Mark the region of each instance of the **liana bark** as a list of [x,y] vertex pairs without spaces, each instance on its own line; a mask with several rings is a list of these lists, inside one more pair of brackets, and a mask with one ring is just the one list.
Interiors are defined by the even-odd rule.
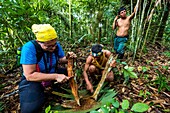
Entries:
[[80,100],[78,92],[78,86],[74,79],[73,66],[73,58],[69,57],[68,58],[68,67],[67,65],[68,76],[72,78],[69,79],[70,86],[72,91],[73,97],[74,95],[75,100],[80,107]]
[[[111,68],[110,64],[113,60],[114,58],[112,54],[111,54],[106,64],[104,71],[102,75],[102,77],[93,95],[92,96],[93,99],[97,100],[97,97],[105,80],[109,72],[111,71],[112,67]],[[117,57],[116,55],[115,60]]]

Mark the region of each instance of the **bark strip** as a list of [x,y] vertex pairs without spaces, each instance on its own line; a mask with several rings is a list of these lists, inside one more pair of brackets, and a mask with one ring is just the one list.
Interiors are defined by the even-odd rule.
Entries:
[[97,99],[97,97],[104,82],[108,74],[112,68],[110,65],[110,64],[113,60],[113,58],[114,58],[112,54],[111,54],[106,64],[104,71],[102,75],[102,77],[93,95],[92,94],[92,99],[93,97],[96,101]]
[[68,64],[67,69],[69,78],[71,75],[72,79],[71,77],[69,80],[70,86],[72,91],[73,97],[74,95],[75,100],[80,107],[80,100],[78,92],[78,88],[77,84],[74,79],[74,77],[73,77],[72,76],[74,76],[73,70],[73,58],[69,57],[68,58]]

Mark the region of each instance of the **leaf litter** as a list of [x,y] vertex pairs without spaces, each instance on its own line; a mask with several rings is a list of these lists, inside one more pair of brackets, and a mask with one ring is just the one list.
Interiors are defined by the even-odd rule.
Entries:
[[[170,58],[164,55],[163,52],[164,52],[166,48],[165,47],[159,48],[157,46],[153,46],[151,45],[148,49],[149,52],[147,54],[143,54],[139,60],[137,57],[133,64],[132,61],[132,56],[131,56],[127,58],[127,55],[125,55],[126,60],[125,58],[121,61],[126,62],[128,66],[132,66],[135,67],[134,72],[138,75],[138,79],[129,79],[128,83],[124,83],[124,78],[122,74],[120,73],[115,73],[115,81],[109,84],[111,89],[113,88],[113,89],[117,91],[116,99],[120,102],[121,102],[125,99],[129,100],[131,103],[135,103],[140,102],[146,103],[151,106],[147,112],[147,113],[162,112],[166,112],[164,111],[170,112],[170,91],[168,91],[164,86],[159,93],[159,84],[154,84],[154,81],[161,75],[166,78],[167,82],[167,85],[170,86]],[[15,73],[13,73],[6,75],[0,74],[0,89],[1,87],[0,94],[1,103],[3,103],[3,112],[9,113],[7,112],[19,113],[20,111],[20,107],[18,91],[18,84],[20,80],[20,78],[19,69],[16,69]],[[76,63],[76,67],[74,71],[78,69],[82,71],[85,63],[85,59],[88,55],[88,48],[79,48],[74,51],[77,55]],[[60,103],[64,101],[63,98],[57,96],[50,93],[51,89],[47,88],[45,92],[49,95],[50,98],[47,101],[43,109],[53,102],[54,104]],[[83,76],[79,76],[77,81],[79,90],[82,90],[86,88],[85,83],[83,79]],[[118,71],[119,72],[120,72],[123,66],[121,64],[116,67]],[[81,104],[87,104],[87,106],[89,102],[85,102]],[[127,53],[128,55],[131,53]]]

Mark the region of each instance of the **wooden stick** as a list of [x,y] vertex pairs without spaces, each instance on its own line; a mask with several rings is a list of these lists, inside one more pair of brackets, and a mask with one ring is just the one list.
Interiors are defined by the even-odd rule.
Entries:
[[4,95],[3,94],[0,98],[1,99],[12,96],[13,95],[18,93],[20,91],[17,89],[12,92],[8,94]]

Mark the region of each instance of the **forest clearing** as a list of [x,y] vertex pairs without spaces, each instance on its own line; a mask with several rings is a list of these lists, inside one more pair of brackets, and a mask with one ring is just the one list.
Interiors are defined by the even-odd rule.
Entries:
[[[20,83],[22,75],[20,64],[17,59],[18,57],[17,50],[30,40],[38,39],[31,27],[34,24],[49,24],[54,27],[57,34],[57,42],[59,42],[68,60],[68,64],[56,64],[60,67],[67,67],[69,81],[61,82],[55,81],[56,89],[49,87],[45,88],[44,93],[47,97],[41,111],[43,113],[87,113],[136,113],[140,112],[149,113],[170,113],[170,1],[168,0],[114,0],[41,0],[31,0],[27,1],[21,0],[2,0],[0,3],[1,28],[0,45],[0,112],[5,113],[20,113],[19,83]],[[112,56],[116,61],[116,66],[111,68],[109,66],[105,69],[114,73],[114,80],[110,82],[105,81],[106,77],[103,73],[101,76],[95,75],[95,79],[89,76],[89,81],[93,84],[94,92],[92,93],[86,89],[87,85],[84,76],[84,70],[88,56],[92,53],[91,47],[96,44],[101,44],[103,48],[110,51]],[[127,34],[122,36],[128,35],[124,50],[123,57],[119,58],[119,53],[115,49],[114,39],[120,34],[123,17],[116,15],[125,10],[126,10],[127,18],[130,17],[130,23],[125,23],[129,26]],[[67,56],[67,52],[73,51],[77,56],[73,59]],[[122,9],[118,13],[118,9],[123,6],[127,9]],[[114,25],[114,18],[118,22]],[[49,47],[53,48],[54,44]],[[95,92],[96,88],[99,90]]]

